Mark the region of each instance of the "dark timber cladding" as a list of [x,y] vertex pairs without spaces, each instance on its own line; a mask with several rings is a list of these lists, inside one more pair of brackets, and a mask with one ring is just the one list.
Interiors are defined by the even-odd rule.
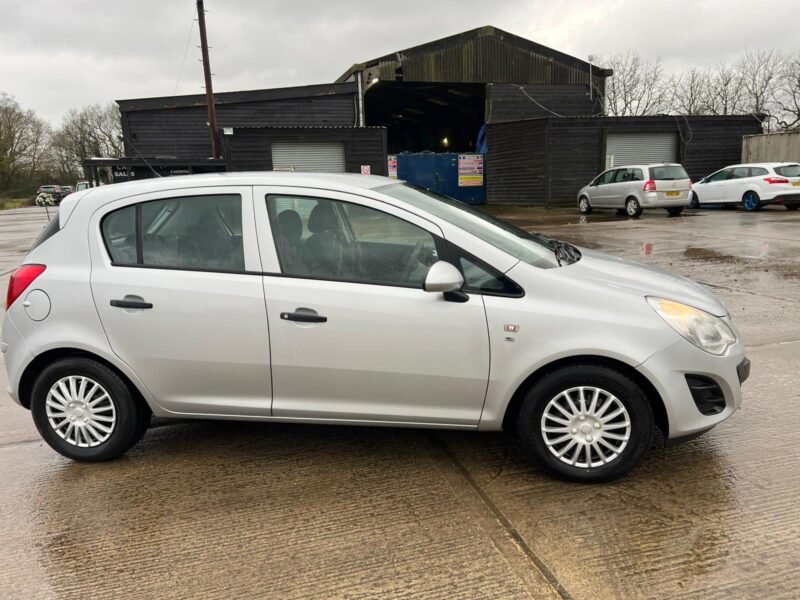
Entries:
[[387,137],[385,127],[365,127],[361,128],[343,127],[277,127],[273,128],[253,127],[235,127],[232,134],[222,136],[223,147],[229,171],[266,170],[273,170],[271,143],[276,142],[296,142],[312,144],[316,142],[343,142],[345,152],[345,167],[347,172],[360,173],[362,165],[369,165],[371,174],[378,175],[388,175],[386,156]]
[[[351,80],[355,73],[363,71],[367,84],[375,78],[385,81],[443,82],[580,84],[589,85],[589,63],[491,26],[479,28],[403,50],[352,66],[337,81]],[[606,70],[594,68],[592,78],[595,86],[603,92],[605,79],[611,72]]]
[[[249,126],[353,126],[355,122],[356,83],[339,83],[252,91],[215,93],[218,128]],[[184,96],[117,101],[121,112],[125,155],[131,157],[142,156],[146,157],[167,156],[189,159],[207,158],[211,155],[205,95]]]
[[591,99],[586,85],[524,84],[496,84],[490,83],[487,87],[487,110],[486,121],[492,123],[560,115],[565,116],[573,116],[594,115],[604,113],[600,95],[594,94]]
[[674,133],[678,138],[679,157],[693,181],[729,164],[737,163],[740,158],[743,136],[761,131],[761,121],[750,115],[739,116],[653,117],[555,117],[491,124],[488,128],[487,181],[487,200],[493,203],[540,205],[568,205],[576,202],[577,191],[605,168],[605,146],[608,133]]

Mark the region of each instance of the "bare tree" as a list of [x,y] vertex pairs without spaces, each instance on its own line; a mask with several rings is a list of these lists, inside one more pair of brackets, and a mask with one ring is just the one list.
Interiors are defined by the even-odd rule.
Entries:
[[693,67],[672,79],[671,87],[673,91],[673,110],[677,113],[683,115],[698,115],[707,113],[710,101],[709,74]]
[[47,152],[49,129],[46,123],[31,110],[24,110],[13,97],[0,92],[0,192],[17,188],[34,178],[43,165]]
[[709,81],[707,91],[707,110],[709,114],[718,115],[727,115],[738,114],[744,111],[745,95],[740,74],[735,67],[723,63],[708,73]]
[[52,155],[59,170],[66,175],[79,176],[81,172],[81,163],[86,159],[92,157],[120,157],[123,152],[121,137],[121,122],[118,107],[113,103],[103,106],[98,104],[87,106],[81,109],[70,109],[53,135],[52,144]]
[[606,83],[606,95],[607,111],[614,116],[633,116],[658,114],[668,111],[667,82],[660,59],[650,60],[642,59],[637,52],[629,51],[598,60],[605,66],[614,70],[614,74]]
[[794,56],[787,58],[784,62],[775,96],[775,101],[779,111],[777,122],[778,126],[783,129],[795,129],[800,128],[800,52]]
[[[775,111],[775,89],[784,66],[785,59],[779,51],[773,50],[766,50],[752,51],[748,50],[736,64],[737,69],[741,78],[742,87],[746,94],[746,99],[744,109],[755,114],[764,114],[772,118]],[[767,128],[770,128],[771,118],[767,122]]]

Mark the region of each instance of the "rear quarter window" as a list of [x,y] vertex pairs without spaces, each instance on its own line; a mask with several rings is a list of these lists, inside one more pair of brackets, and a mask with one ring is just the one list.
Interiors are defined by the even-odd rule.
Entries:
[[666,166],[650,167],[651,179],[664,181],[667,180],[676,180],[689,179],[689,176],[683,167],[679,165],[670,165]]
[[60,229],[59,222],[59,217],[60,216],[56,215],[41,232],[32,245],[31,250],[37,247],[57,233]]
[[800,165],[784,165],[786,166],[781,166],[774,169],[777,174],[786,177],[800,177]]

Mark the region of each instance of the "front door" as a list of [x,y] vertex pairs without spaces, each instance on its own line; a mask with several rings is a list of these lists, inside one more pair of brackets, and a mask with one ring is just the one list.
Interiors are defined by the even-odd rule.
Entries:
[[161,406],[173,413],[226,416],[269,416],[270,395],[269,342],[252,206],[252,189],[247,187],[226,187],[151,194],[113,203],[92,215],[90,233],[92,261],[91,285],[96,307],[113,352],[131,367]]
[[285,188],[254,188],[256,215],[265,274],[263,281],[270,329],[274,417],[417,424],[478,425],[489,375],[488,331],[482,296],[471,294],[467,302],[449,302],[442,294],[425,292],[421,287],[429,266],[437,261],[443,250],[442,232],[435,225],[415,215],[371,199],[332,192]]

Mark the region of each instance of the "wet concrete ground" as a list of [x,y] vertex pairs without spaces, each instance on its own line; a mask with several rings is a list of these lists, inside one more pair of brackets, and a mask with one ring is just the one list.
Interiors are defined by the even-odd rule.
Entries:
[[[587,486],[553,481],[525,459],[510,437],[500,434],[231,423],[156,423],[138,446],[120,461],[96,465],[71,464],[40,442],[27,412],[0,398],[0,598],[65,597],[205,597],[636,598],[797,598],[800,594],[800,444],[796,441],[800,430],[800,215],[775,206],[756,214],[705,210],[670,219],[657,211],[636,221],[598,213],[582,220],[571,211],[501,211],[509,221],[576,243],[664,267],[704,282],[726,303],[744,336],[754,371],[745,385],[743,410],[702,438],[672,449],[655,448],[631,476],[611,484]],[[0,212],[0,289],[45,220],[35,210]]]

